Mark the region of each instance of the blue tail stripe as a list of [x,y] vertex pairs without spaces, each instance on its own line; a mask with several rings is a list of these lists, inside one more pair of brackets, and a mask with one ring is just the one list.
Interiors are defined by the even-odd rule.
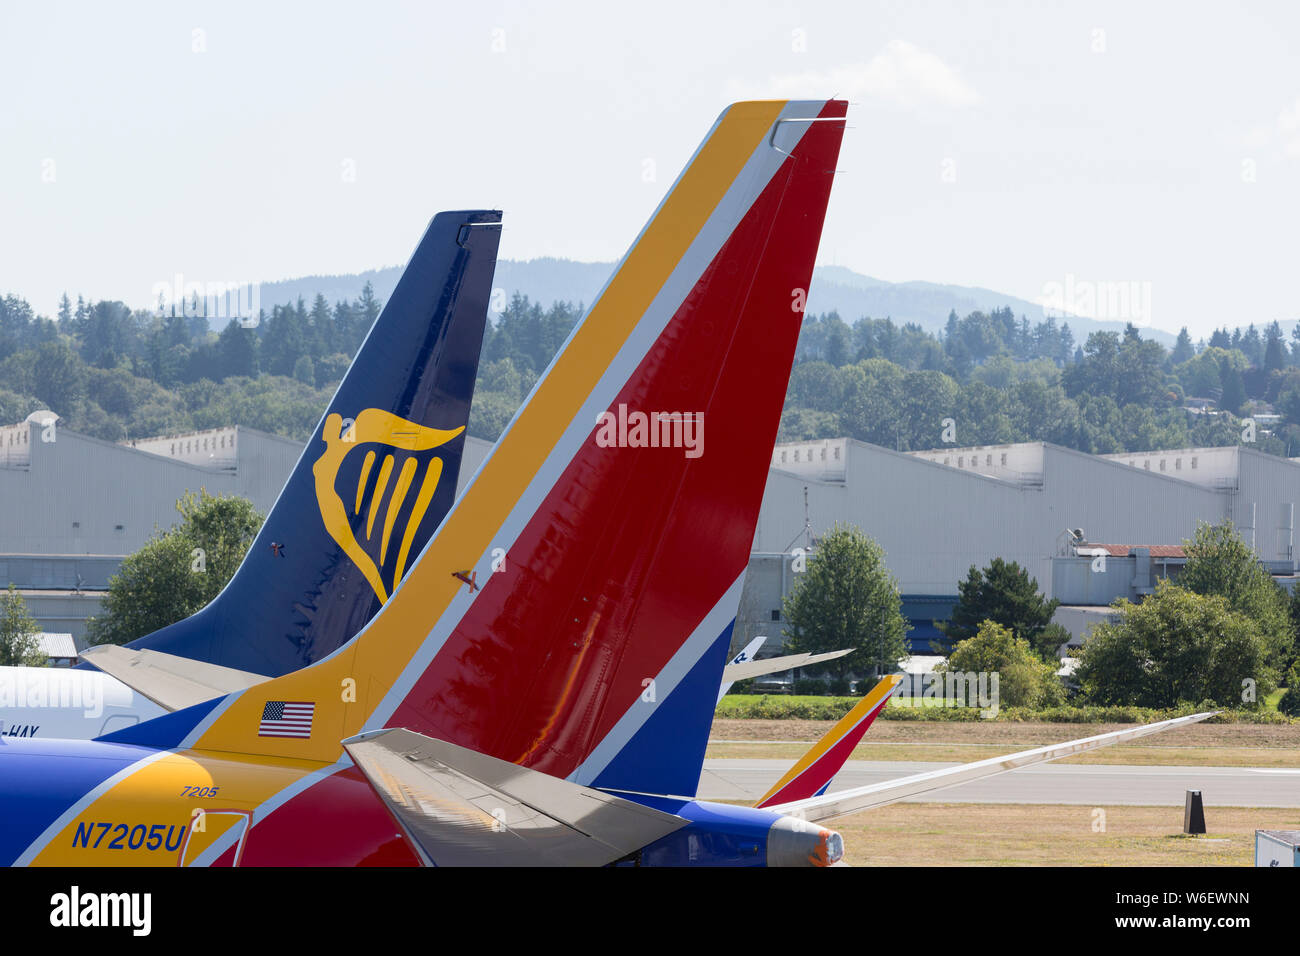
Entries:
[[655,711],[590,785],[599,788],[684,796],[694,795],[698,786],[722,673],[731,641],[734,618],[668,696],[657,704]]
[[165,749],[176,748],[211,710],[225,698],[220,696],[211,700],[157,717],[152,719],[99,737],[97,741],[128,744]]

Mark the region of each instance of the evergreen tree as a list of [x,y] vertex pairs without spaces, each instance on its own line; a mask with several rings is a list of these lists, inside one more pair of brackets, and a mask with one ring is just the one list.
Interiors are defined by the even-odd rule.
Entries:
[[1194,357],[1195,353],[1186,325],[1180,329],[1174,348],[1169,357],[1169,366],[1177,366]]
[[842,320],[835,316],[827,332],[826,361],[833,366],[837,367],[847,364],[849,357],[849,332]]
[[336,336],[332,312],[324,295],[317,293],[310,311],[308,322],[307,350],[314,359],[336,351]]
[[1259,366],[1263,364],[1264,347],[1260,334],[1253,323],[1248,326],[1246,333],[1242,335],[1239,347],[1246,356],[1248,363],[1252,366]]
[[271,375],[291,376],[296,362],[305,352],[305,331],[303,327],[306,313],[289,306],[275,306],[267,323],[261,345],[262,367]]
[[945,325],[944,340],[945,350],[950,352],[951,346],[955,342],[960,321],[955,309],[951,309]]
[[1264,357],[1264,367],[1270,371],[1279,371],[1283,369],[1286,363],[1286,356],[1285,347],[1282,340],[1282,334],[1278,322],[1274,321],[1267,329]]
[[218,377],[222,379],[233,376],[255,377],[258,373],[258,341],[254,329],[242,327],[237,320],[232,319],[223,330],[218,338],[217,347],[219,369]]
[[1218,403],[1220,408],[1235,415],[1240,415],[1242,406],[1246,399],[1245,389],[1241,373],[1225,359],[1220,363],[1220,370],[1222,385],[1222,392]]
[[1073,334],[1067,322],[1062,324],[1060,335],[1060,348],[1056,358],[1060,364],[1066,364],[1071,361],[1079,361],[1082,355],[1081,350],[1076,348]]
[[1039,590],[1038,583],[1016,562],[995,557],[983,571],[972,565],[965,580],[958,583],[959,598],[949,621],[938,624],[940,631],[953,642],[974,638],[984,621],[992,621],[1010,630],[1015,637],[1029,643],[1046,659],[1054,660],[1059,640],[1053,640],[1050,647],[1039,647],[1036,642],[1051,621],[1060,601],[1045,599]]
[[375,295],[371,282],[367,281],[364,286],[362,292],[355,305],[356,321],[360,324],[363,338],[373,325],[381,310],[381,303]]

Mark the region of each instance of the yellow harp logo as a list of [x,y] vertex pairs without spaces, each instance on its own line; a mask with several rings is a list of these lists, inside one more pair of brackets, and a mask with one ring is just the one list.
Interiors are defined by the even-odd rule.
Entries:
[[[403,530],[392,579],[386,586],[381,570],[387,560],[394,527],[419,469],[419,460],[411,454],[401,463],[382,521],[377,562],[355,537],[352,519],[359,521],[368,483],[378,456],[374,444],[414,453],[444,445],[465,430],[464,426],[450,431],[424,427],[379,409],[364,409],[344,433],[342,416],[332,412],[326,419],[323,434],[326,449],[313,465],[316,495],[321,516],[328,533],[361,570],[381,601],[385,601],[402,577],[415,535],[437,487],[444,463],[438,456],[430,459],[421,478],[412,508]],[[382,460],[365,516],[365,540],[372,544],[379,512],[395,466],[395,456],[391,450]],[[350,451],[371,445],[364,455],[349,517],[347,504],[335,488],[340,468]]]

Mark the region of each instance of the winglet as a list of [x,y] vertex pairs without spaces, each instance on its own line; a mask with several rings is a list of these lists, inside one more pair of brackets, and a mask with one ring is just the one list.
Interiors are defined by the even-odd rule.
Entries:
[[768,807],[774,811],[796,815],[811,822],[818,822],[893,803],[911,796],[942,789],[961,783],[1131,740],[1198,722],[1217,715],[1218,710],[1168,720],[1019,752],[1012,754],[922,773],[866,786]]

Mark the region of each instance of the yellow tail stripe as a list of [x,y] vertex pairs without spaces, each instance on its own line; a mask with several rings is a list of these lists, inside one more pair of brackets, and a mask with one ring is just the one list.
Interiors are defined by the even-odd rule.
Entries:
[[[275,754],[332,762],[341,754],[340,739],[358,733],[381,698],[395,682],[462,586],[451,574],[487,553],[493,538],[581,405],[602,377],[670,275],[756,149],[762,146],[786,102],[740,103],[727,111],[696,155],[550,370],[414,567],[406,586],[393,596],[367,629],[341,652],[314,665],[267,682],[233,700],[200,738],[198,747]],[[257,738],[259,712],[267,699],[316,700],[319,731],[308,740]],[[354,701],[340,701],[339,688],[350,682],[377,690]]]
[[386,554],[392,530],[412,481],[417,467],[417,462],[415,458],[407,458],[403,464],[394,488],[393,494],[385,515],[380,551],[380,566],[386,561]]
[[360,513],[364,492],[371,469],[376,458],[376,453],[373,449],[368,451],[364,459],[360,474],[356,492],[354,508],[354,516]]

